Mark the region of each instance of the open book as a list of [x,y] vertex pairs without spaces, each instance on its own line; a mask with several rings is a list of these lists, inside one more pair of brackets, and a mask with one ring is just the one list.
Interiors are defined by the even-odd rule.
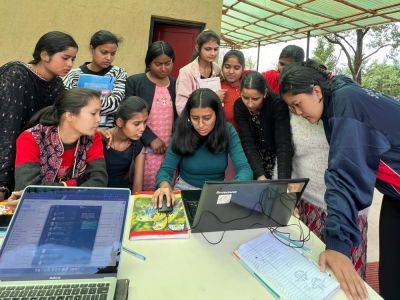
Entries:
[[175,203],[172,212],[168,214],[160,213],[152,207],[151,201],[153,193],[143,193],[134,195],[134,202],[132,211],[130,233],[130,240],[148,239],[183,238],[189,238],[189,226],[186,215],[180,192],[175,192]]
[[234,255],[238,258],[244,267],[253,275],[278,299],[308,300],[329,299],[339,288],[339,283],[334,279],[330,277],[328,273],[322,273],[317,266],[300,252],[286,245],[281,242],[269,232],[261,235],[255,239],[240,245],[238,249],[234,251]]

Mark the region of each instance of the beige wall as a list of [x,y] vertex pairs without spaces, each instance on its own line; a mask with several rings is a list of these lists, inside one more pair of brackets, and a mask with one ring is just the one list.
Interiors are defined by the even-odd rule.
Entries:
[[71,34],[77,42],[80,48],[75,66],[79,66],[82,62],[90,60],[88,46],[91,35],[98,30],[106,29],[121,36],[124,40],[120,47],[117,57],[114,64],[125,68],[130,75],[144,70],[144,59],[148,44],[151,16],[176,19],[180,20],[205,23],[207,28],[220,32],[222,0],[88,0],[0,0],[0,64],[13,60],[29,61],[35,45],[39,37],[50,30],[60,30]]

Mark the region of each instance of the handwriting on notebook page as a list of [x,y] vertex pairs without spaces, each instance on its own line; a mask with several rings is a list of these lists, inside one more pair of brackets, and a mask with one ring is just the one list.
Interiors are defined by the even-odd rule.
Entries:
[[266,233],[253,240],[241,245],[235,253],[241,259],[244,264],[261,278],[266,284],[271,286],[284,299],[294,299],[298,300],[303,299],[326,299],[330,297],[334,291],[338,289],[339,285],[336,281],[327,274],[319,271],[318,267],[297,251],[279,241],[270,233]]

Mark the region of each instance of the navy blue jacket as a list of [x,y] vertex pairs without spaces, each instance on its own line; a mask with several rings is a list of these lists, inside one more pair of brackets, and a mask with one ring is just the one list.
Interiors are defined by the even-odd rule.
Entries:
[[381,193],[400,201],[400,102],[381,93],[363,88],[350,79],[344,76],[335,76],[331,82],[331,92],[324,96],[324,111],[322,119],[324,123],[325,131],[330,147],[328,168],[325,174],[326,191],[325,198],[328,209],[328,215],[326,223],[326,243],[327,249],[332,249],[349,256],[352,245],[360,243],[360,234],[356,220],[359,211],[371,205],[375,185]]

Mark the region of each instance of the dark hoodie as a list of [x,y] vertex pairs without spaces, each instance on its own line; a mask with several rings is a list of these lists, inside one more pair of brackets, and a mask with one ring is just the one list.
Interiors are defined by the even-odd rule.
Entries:
[[360,243],[360,234],[356,220],[358,211],[371,205],[374,187],[384,194],[400,201],[400,102],[381,93],[363,88],[350,79],[344,76],[335,76],[331,83],[331,92],[324,96],[324,110],[323,119],[325,131],[330,148],[328,168],[325,174],[326,190],[325,199],[328,209],[328,215],[326,223],[326,247],[349,256],[351,247]]

